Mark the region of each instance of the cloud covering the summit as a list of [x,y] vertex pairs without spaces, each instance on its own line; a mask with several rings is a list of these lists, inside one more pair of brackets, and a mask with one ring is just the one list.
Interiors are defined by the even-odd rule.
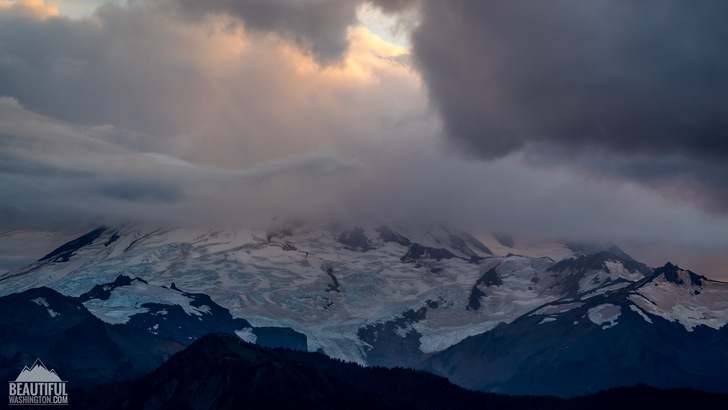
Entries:
[[[0,0],[0,230],[58,229],[133,220],[151,223],[225,225],[263,223],[274,216],[363,218],[457,225],[475,231],[495,230],[542,237],[608,240],[640,252],[651,263],[664,263],[667,258],[710,275],[727,265],[728,224],[728,59],[722,49],[728,41],[728,30],[721,20],[728,11],[721,1],[577,1],[299,0],[184,0],[86,1]],[[393,43],[381,30],[386,25],[406,41]]]

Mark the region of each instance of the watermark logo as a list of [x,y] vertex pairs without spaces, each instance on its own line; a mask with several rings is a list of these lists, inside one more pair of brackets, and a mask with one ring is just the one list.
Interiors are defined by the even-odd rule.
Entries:
[[15,381],[9,381],[9,405],[68,405],[68,396],[66,390],[66,381],[62,381],[53,369],[49,370],[38,358],[30,368],[25,366]]

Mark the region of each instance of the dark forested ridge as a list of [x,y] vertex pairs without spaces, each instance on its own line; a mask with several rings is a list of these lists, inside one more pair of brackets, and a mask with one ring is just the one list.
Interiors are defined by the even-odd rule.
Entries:
[[565,400],[552,397],[510,396],[471,391],[455,386],[443,378],[424,372],[398,368],[365,367],[332,359],[321,354],[281,349],[272,349],[246,343],[228,334],[211,334],[202,338],[174,356],[152,373],[130,382],[102,387],[89,391],[73,391],[71,397],[76,405],[86,408],[118,409],[123,408],[176,409],[299,408],[389,408],[406,409],[413,408],[462,409],[466,408],[507,409],[614,409],[673,408],[685,406],[704,409],[728,409],[728,395],[706,393],[688,389],[661,390],[643,386],[614,389],[588,396]]

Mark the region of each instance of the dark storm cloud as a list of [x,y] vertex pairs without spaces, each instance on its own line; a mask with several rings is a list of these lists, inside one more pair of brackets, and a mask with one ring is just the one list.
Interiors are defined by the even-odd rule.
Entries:
[[[172,0],[180,9],[191,16],[200,17],[210,14],[224,14],[239,18],[245,25],[247,29],[269,32],[276,32],[294,40],[297,44],[309,50],[320,62],[327,63],[338,61],[348,48],[347,29],[357,23],[356,10],[361,4],[370,3],[379,7],[385,12],[394,13],[416,6],[419,0],[256,0]],[[165,4],[164,0],[159,3]]]
[[728,27],[725,23],[728,2],[662,0],[634,1],[530,1],[508,2],[458,0],[446,2],[426,0],[421,3],[422,21],[412,38],[414,57],[428,88],[431,102],[440,112],[449,138],[474,155],[490,160],[523,150],[538,158],[550,157],[546,162],[575,166],[583,172],[636,182],[667,195],[696,203],[711,211],[728,212],[728,115]]
[[[176,100],[191,100],[191,96],[200,93],[200,75],[193,64],[163,57],[171,53],[160,46],[176,40],[158,16],[147,14],[139,10],[134,12],[109,4],[98,9],[94,19],[74,20],[62,17],[39,19],[32,16],[20,17],[0,13],[0,36],[3,40],[0,47],[0,95],[15,97],[36,111],[72,122],[90,124],[114,124],[163,134],[173,129],[173,114],[160,108],[173,106]],[[175,95],[170,89],[180,90]]]
[[644,154],[618,155],[604,150],[586,149],[579,152],[544,147],[540,145],[540,150],[530,149],[525,150],[527,162],[535,167],[551,170],[560,168],[572,173],[576,170],[583,175],[596,181],[607,179],[631,183],[637,183],[643,188],[660,193],[673,202],[697,205],[702,209],[715,214],[728,214],[728,188],[725,183],[728,179],[728,164],[679,154],[664,155]]
[[672,155],[653,158],[646,158],[642,156],[632,156],[620,158],[602,158],[598,160],[593,156],[588,159],[589,163],[582,166],[589,167],[617,176],[623,179],[637,181],[661,192],[667,196],[685,202],[697,203],[708,211],[721,214],[728,214],[728,164],[717,163],[683,156]]
[[346,36],[347,27],[356,23],[356,9],[360,0],[303,0],[299,1],[281,0],[210,0],[206,1],[190,0],[173,0],[183,11],[199,18],[212,13],[231,15],[240,19],[248,29],[263,31],[274,31],[284,35],[309,50],[319,61],[328,62],[339,59],[349,46]]
[[430,91],[432,100],[443,116],[447,129],[452,136],[483,157],[492,158],[507,154],[531,142],[549,142],[578,149],[587,146],[599,146],[618,153],[681,154],[718,160],[728,158],[728,55],[724,52],[728,42],[727,3],[714,1],[568,1],[564,0],[507,2],[458,0],[445,2],[429,0],[423,3],[423,20],[413,39],[415,55]]
[[[370,0],[369,3],[377,6],[382,9],[382,11],[389,13],[395,13],[418,6],[421,0]],[[362,3],[367,1],[361,1]]]

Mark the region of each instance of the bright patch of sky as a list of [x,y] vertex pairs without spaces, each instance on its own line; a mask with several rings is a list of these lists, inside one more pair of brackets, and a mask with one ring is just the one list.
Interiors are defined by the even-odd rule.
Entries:
[[85,17],[91,15],[97,7],[105,3],[115,3],[122,4],[126,2],[123,0],[64,0],[52,1],[46,0],[46,3],[50,3],[57,4],[59,8],[60,14],[68,17],[77,18]]
[[396,15],[385,14],[378,8],[366,3],[357,8],[357,17],[361,24],[381,38],[388,42],[408,48],[410,48],[409,35],[410,28],[415,24],[416,18],[414,11],[410,12],[405,11]]

